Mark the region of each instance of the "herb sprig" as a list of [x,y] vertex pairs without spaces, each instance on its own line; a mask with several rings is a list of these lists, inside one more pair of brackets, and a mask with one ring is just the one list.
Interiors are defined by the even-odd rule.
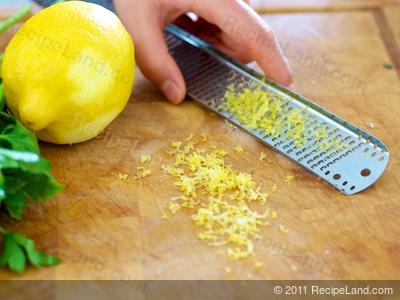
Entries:
[[20,234],[14,232],[10,232],[1,227],[0,228],[0,234],[4,235],[3,248],[3,252],[0,258],[0,266],[7,266],[9,269],[19,273],[23,273],[25,271],[27,262],[36,267],[47,266],[51,266],[59,263],[60,261],[57,257],[52,255],[48,255],[43,252],[36,249],[34,241],[31,240]]
[[[40,156],[39,147],[36,135],[5,110],[5,94],[0,72],[0,207],[4,207],[10,216],[17,220],[21,220],[28,201],[41,202],[46,199],[51,198],[63,188],[52,175],[50,162]],[[22,235],[0,227],[0,234],[3,238],[2,251],[0,255],[0,266],[7,267],[11,270],[20,273],[24,272],[28,263],[36,267],[56,265],[61,261],[56,257],[37,250],[33,241]],[[0,33],[5,31],[28,15],[31,10],[31,6],[22,6],[16,13],[0,23]],[[0,53],[0,70],[4,54]]]

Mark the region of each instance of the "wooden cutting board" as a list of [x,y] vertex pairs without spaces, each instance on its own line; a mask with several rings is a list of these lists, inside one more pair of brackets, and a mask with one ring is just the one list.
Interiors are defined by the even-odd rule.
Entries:
[[361,10],[378,8],[384,6],[390,6],[398,4],[398,1],[394,0],[323,0],[267,0],[250,0],[252,5],[259,13],[277,13],[308,12],[321,12],[338,11]]
[[[343,11],[324,13],[298,13],[265,15],[265,19],[273,27],[281,41],[294,71],[295,89],[360,127],[366,129],[383,140],[391,150],[391,161],[388,169],[374,186],[356,196],[345,196],[281,156],[265,147],[240,130],[230,127],[222,120],[189,100],[178,106],[167,103],[155,87],[139,74],[132,97],[124,112],[105,132],[92,141],[72,146],[41,145],[43,155],[53,162],[55,175],[65,186],[65,190],[52,201],[44,205],[33,205],[26,211],[23,222],[14,222],[2,212],[0,225],[25,234],[37,242],[38,247],[60,256],[63,261],[59,266],[37,270],[31,267],[22,277],[4,270],[0,270],[0,278],[49,279],[343,279],[398,279],[400,275],[400,195],[399,141],[400,137],[400,68],[386,69],[382,64],[395,62],[394,55],[400,56],[398,42],[400,8],[391,6],[384,11],[378,8]],[[191,211],[179,212],[166,221],[160,218],[167,209],[169,199],[179,194],[169,177],[161,173],[160,166],[170,159],[166,152],[170,141],[186,138],[189,134],[210,136],[208,143],[230,152],[229,162],[237,169],[251,173],[267,191],[275,183],[279,189],[270,198],[268,205],[279,213],[275,224],[263,230],[263,239],[255,244],[257,259],[264,265],[259,271],[254,268],[254,259],[232,262],[196,237],[198,230],[190,219]],[[141,154],[150,154],[153,158],[148,166],[152,171],[151,175],[140,181],[133,180]],[[261,150],[268,154],[268,162],[261,162],[257,159]],[[296,175],[294,181],[289,185],[283,181],[288,174]],[[233,148],[239,144],[245,149],[243,154],[235,154]],[[126,181],[116,179],[113,174],[130,174]],[[278,224],[284,224],[290,230],[285,235],[278,228]],[[1,36],[1,50],[5,45],[9,36]],[[328,69],[321,71],[318,66],[325,63]],[[373,128],[367,128],[367,124],[373,124]],[[226,272],[226,266],[233,271]]]

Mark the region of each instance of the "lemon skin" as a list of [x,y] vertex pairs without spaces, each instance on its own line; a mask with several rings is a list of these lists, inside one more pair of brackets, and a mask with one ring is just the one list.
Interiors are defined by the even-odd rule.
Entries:
[[98,5],[79,1],[69,1],[46,8],[28,20],[16,34],[6,48],[2,69],[7,108],[26,126],[36,132],[39,139],[58,144],[70,144],[86,141],[98,135],[122,112],[130,97],[133,86],[135,65],[133,40],[115,14]]

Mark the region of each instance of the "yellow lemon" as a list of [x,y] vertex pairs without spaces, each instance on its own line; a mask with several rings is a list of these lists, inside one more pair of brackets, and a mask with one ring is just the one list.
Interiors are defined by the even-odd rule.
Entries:
[[16,34],[7,47],[3,61],[2,72],[7,106],[27,127],[35,131],[39,139],[58,144],[68,144],[86,141],[96,136],[115,119],[124,108],[130,96],[134,80],[134,47],[131,37],[115,14],[98,5],[79,1],[72,1],[54,5],[40,12],[28,20]]

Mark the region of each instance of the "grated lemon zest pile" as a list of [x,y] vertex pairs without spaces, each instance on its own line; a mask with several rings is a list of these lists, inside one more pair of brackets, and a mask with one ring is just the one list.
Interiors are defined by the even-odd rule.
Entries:
[[142,164],[152,161],[151,160],[151,156],[149,155],[143,154],[142,156],[141,154],[140,161]]
[[284,181],[288,184],[291,184],[292,180],[293,182],[294,176],[295,175],[286,175],[286,177]]
[[234,151],[238,154],[243,153],[244,150],[243,149],[240,145],[236,146],[235,145]]
[[186,139],[185,141],[189,141],[193,139],[194,136],[192,132]]
[[161,217],[161,219],[165,220],[169,220],[170,219],[168,215],[164,214],[162,214]]
[[178,203],[174,202],[170,202],[169,207],[170,210],[172,214],[174,214],[179,211],[182,207]]
[[366,122],[367,127],[372,129],[376,127],[375,126],[374,123],[370,122]]
[[114,172],[113,176],[117,179],[122,181],[126,181],[128,179],[129,175],[124,173],[120,173],[116,174]]
[[255,262],[254,267],[255,265],[256,270],[260,270],[262,268],[263,264],[260,262]]
[[276,211],[272,211],[271,214],[272,219],[275,220],[278,218],[278,215]]
[[191,217],[193,221],[201,230],[198,234],[198,238],[207,242],[211,246],[219,246],[224,247],[224,253],[231,259],[236,260],[254,255],[254,241],[261,238],[261,228],[269,225],[267,220],[268,210],[264,209],[265,213],[259,213],[249,207],[250,203],[264,205],[268,198],[268,194],[261,191],[261,187],[254,180],[251,174],[238,171],[224,161],[228,153],[213,146],[203,149],[198,148],[190,141],[183,142],[175,141],[170,144],[172,150],[168,152],[173,155],[174,159],[173,163],[161,165],[161,170],[174,178],[174,184],[182,194],[171,199],[169,206],[170,211],[174,214],[183,209],[195,209]]
[[236,129],[237,128],[233,123],[226,119],[224,120],[228,127],[230,127]]
[[267,159],[267,154],[266,154],[263,152],[262,151],[259,155],[259,159],[260,161],[264,161],[265,159],[266,157]]
[[151,171],[141,166],[140,166],[138,167],[137,168],[137,176],[136,174],[135,179],[140,179],[144,178],[148,176],[152,173]]
[[271,192],[273,193],[277,191],[277,186],[275,183],[271,188]]
[[288,231],[287,227],[281,224],[279,224],[279,226],[278,226],[280,231],[284,233],[288,233],[289,229]]
[[334,139],[327,143],[330,137],[326,125],[319,124],[311,128],[309,124],[317,120],[304,108],[296,108],[287,106],[290,102],[283,99],[283,97],[266,90],[259,83],[253,82],[252,83],[240,84],[237,89],[232,85],[228,86],[224,95],[223,102],[219,108],[228,111],[236,117],[243,125],[246,129],[254,129],[263,135],[272,136],[270,137],[292,140],[297,148],[316,145],[322,150],[326,150],[330,148],[341,150],[347,147],[346,143],[339,139]]
[[202,134],[201,137],[200,142],[206,142],[208,140],[208,136],[204,134]]

